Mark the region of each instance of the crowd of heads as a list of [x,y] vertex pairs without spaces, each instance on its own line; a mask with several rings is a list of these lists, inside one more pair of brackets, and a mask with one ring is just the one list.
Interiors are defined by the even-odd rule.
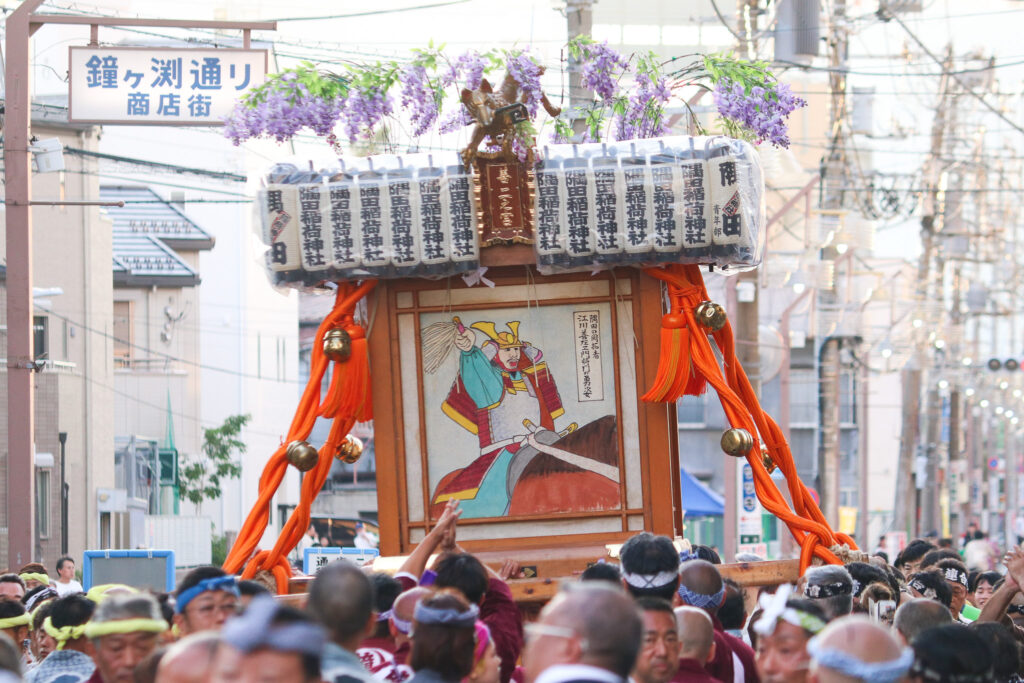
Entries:
[[891,563],[880,553],[838,565],[811,566],[795,584],[723,567],[717,552],[648,533],[637,533],[619,548],[617,562],[599,561],[563,585],[525,625],[507,580],[520,574],[514,561],[493,569],[454,542],[459,505],[450,503],[441,520],[395,573],[381,573],[343,561],[329,563],[309,582],[305,594],[273,597],[263,584],[229,575],[215,566],[188,571],[170,596],[121,585],[99,585],[86,592],[67,592],[69,558],[63,558],[56,581],[37,563],[0,575],[0,682],[23,680],[33,683],[200,683],[208,681],[244,681],[368,683],[583,683],[858,683],[1001,683],[1021,680],[1024,627],[1024,550],[1009,551],[998,569],[968,566],[959,551],[922,540],[911,541]]

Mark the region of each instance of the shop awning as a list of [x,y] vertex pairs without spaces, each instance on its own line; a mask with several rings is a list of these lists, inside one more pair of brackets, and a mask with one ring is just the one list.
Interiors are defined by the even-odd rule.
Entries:
[[680,472],[682,506],[687,517],[704,516],[719,516],[724,514],[724,498],[709,488],[681,467]]

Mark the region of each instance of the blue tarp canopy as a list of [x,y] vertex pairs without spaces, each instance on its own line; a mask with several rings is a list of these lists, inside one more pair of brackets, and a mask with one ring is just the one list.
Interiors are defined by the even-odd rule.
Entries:
[[724,498],[709,488],[681,467],[680,473],[682,506],[686,515],[690,517],[699,516],[720,516],[724,514]]

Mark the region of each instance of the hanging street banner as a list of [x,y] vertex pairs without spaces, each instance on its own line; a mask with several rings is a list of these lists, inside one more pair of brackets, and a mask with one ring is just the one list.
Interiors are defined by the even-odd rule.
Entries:
[[267,50],[124,47],[70,47],[69,121],[79,123],[121,124],[220,125],[245,91],[264,82],[267,71]]

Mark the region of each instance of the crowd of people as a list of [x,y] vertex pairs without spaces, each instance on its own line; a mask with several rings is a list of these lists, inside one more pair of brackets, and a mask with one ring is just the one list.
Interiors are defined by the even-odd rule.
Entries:
[[670,539],[642,532],[622,545],[617,563],[598,562],[567,583],[526,626],[507,582],[520,570],[511,560],[496,572],[457,544],[458,503],[453,501],[395,574],[376,573],[341,560],[321,568],[304,595],[273,598],[262,584],[241,580],[212,565],[191,570],[169,596],[122,585],[93,586],[86,594],[74,580],[73,559],[60,558],[55,580],[37,563],[0,576],[0,682],[57,683],[193,683],[216,681],[303,683],[680,683],[981,683],[1021,681],[1024,629],[1024,550],[1009,551],[996,572],[969,569],[956,550],[915,539],[891,563],[883,552],[845,564],[811,567],[796,585],[744,587],[723,577],[716,552],[701,546],[681,551]]

